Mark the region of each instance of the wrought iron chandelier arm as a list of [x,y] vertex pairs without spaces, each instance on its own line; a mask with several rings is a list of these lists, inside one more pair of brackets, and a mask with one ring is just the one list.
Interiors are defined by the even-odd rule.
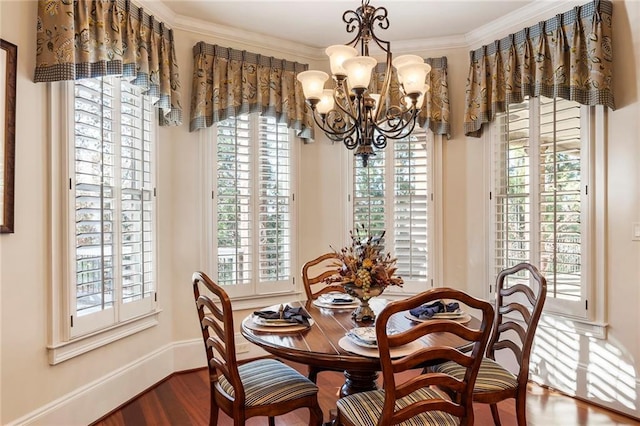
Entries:
[[[312,115],[316,124],[331,140],[338,141],[353,134],[356,129],[356,125],[355,121],[351,120],[351,126],[345,126],[348,122],[340,112],[334,109],[325,114],[320,114],[314,109]],[[341,123],[345,123],[344,127],[339,124]]]
[[374,122],[373,125],[376,131],[388,138],[396,140],[401,139],[409,135],[414,130],[419,110],[414,104],[408,109],[392,115],[388,114],[383,120]]

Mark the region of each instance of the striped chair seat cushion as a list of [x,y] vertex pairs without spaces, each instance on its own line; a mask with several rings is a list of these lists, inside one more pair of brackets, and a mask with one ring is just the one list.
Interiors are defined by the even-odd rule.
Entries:
[[[353,394],[342,398],[337,401],[337,406],[342,416],[350,421],[354,424],[361,426],[374,426],[378,424],[378,420],[382,413],[384,401],[384,389]],[[399,424],[401,426],[415,426],[436,425],[440,426],[459,425],[460,419],[448,413],[440,411],[430,411],[415,416]],[[396,410],[400,409],[421,400],[436,398],[441,399],[449,399],[446,394],[435,389],[426,388],[422,388],[396,401]]]
[[[238,366],[240,378],[244,386],[246,401],[245,406],[257,406],[281,402],[315,394],[318,392],[318,387],[296,370],[274,359],[261,359]],[[233,397],[235,393],[231,384],[224,376],[220,376],[217,385],[218,389]]]
[[[510,372],[504,368],[494,360],[487,358],[483,358],[476,381],[474,389],[474,393],[491,392],[517,388],[517,378]],[[451,375],[461,380],[465,376],[466,369],[453,361],[449,361],[437,366],[431,367],[431,370]]]

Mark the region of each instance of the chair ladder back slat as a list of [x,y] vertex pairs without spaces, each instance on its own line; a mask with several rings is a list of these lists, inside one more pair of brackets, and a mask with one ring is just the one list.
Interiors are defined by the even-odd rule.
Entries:
[[513,312],[517,312],[521,315],[524,322],[528,324],[531,322],[531,309],[519,303],[514,302],[499,307],[499,315],[503,316]]
[[[291,367],[273,359],[260,359],[248,361],[240,367],[236,358],[235,333],[231,301],[225,290],[216,284],[204,272],[195,272],[192,276],[193,289],[197,311],[207,356],[207,361],[210,383],[210,425],[218,424],[218,415],[221,410],[234,420],[235,425],[244,425],[247,418],[258,416],[269,417],[269,425],[275,424],[274,417],[301,408],[309,408],[309,424],[313,426],[321,426],[323,418],[322,411],[318,403],[318,387]],[[205,289],[213,296],[201,295],[200,286]]]
[[[495,424],[500,424],[498,413],[493,407],[499,402],[513,397],[516,402],[516,415],[518,426],[526,426],[526,400],[530,358],[533,341],[546,298],[547,288],[546,280],[535,266],[527,262],[523,262],[511,267],[503,269],[498,275],[496,281],[496,317],[493,331],[487,347],[487,357],[495,360],[497,352],[501,350],[511,350],[519,366],[515,384],[496,377],[508,377],[503,374],[495,374],[493,370],[508,370],[504,367],[499,365],[491,367],[491,370],[483,371],[489,377],[499,381],[499,386],[492,382],[489,388],[487,384],[479,383],[482,389],[473,396],[476,400],[483,403],[492,404],[492,412]],[[523,318],[514,318],[518,315],[507,315],[516,312]],[[515,333],[520,341],[516,342]],[[527,301],[530,306],[526,306]]]
[[331,252],[319,256],[305,263],[302,268],[302,277],[306,295],[309,300],[315,300],[321,294],[328,293],[329,291],[344,292],[344,288],[340,285],[333,285],[325,283],[325,279],[338,274],[339,267],[337,253]]
[[[472,395],[474,382],[488,341],[494,318],[493,307],[487,302],[473,297],[463,292],[448,288],[434,288],[415,296],[389,303],[376,317],[376,333],[385,388],[384,403],[382,415],[385,424],[396,424],[423,412],[436,409],[461,418],[462,424],[473,423]],[[389,336],[386,331],[389,319],[392,315],[438,300],[456,301],[480,312],[480,326],[470,327],[451,320],[441,319],[421,323],[406,331]],[[448,333],[472,344],[474,349],[469,353],[463,353],[457,348],[446,346],[435,347],[431,346],[423,347],[408,355],[395,359],[391,358],[390,348],[414,341],[431,333]],[[418,376],[401,381],[395,377],[397,373],[443,359],[454,361],[465,367],[464,379],[460,380],[448,374],[431,372],[427,368]],[[445,392],[453,392],[457,396],[452,400],[445,398],[436,398],[410,404],[402,408],[396,407],[396,400],[406,396],[419,389],[429,388],[431,386],[441,387]]]

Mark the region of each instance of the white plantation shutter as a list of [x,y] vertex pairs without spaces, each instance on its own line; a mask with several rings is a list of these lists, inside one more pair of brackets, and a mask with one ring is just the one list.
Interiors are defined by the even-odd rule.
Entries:
[[251,143],[249,117],[244,115],[237,118],[231,118],[217,124],[218,137],[217,142],[217,238],[218,260],[218,284],[223,285],[250,284],[253,277],[252,268],[252,247],[253,243],[251,209],[252,184],[250,147]]
[[75,214],[72,219],[74,235],[72,250],[75,261],[72,269],[75,285],[72,295],[73,317],[72,335],[78,335],[144,314],[153,309],[155,300],[155,247],[154,228],[155,208],[152,139],[152,113],[149,99],[142,96],[139,89],[116,77],[78,80],[75,84],[74,95],[75,136],[72,152],[70,188]]
[[254,114],[244,114],[217,123],[216,153],[217,175],[214,183],[216,218],[216,265],[218,284],[230,287],[226,290],[233,296],[243,296],[291,289],[292,217],[292,154],[289,128],[284,124],[277,123],[275,119]]
[[409,281],[425,282],[429,273],[428,267],[429,227],[429,166],[426,133],[422,132],[415,132],[410,137],[393,144],[394,158],[394,225],[393,229],[394,245],[393,255],[397,258],[398,275]]
[[560,99],[555,102],[549,99],[541,98],[541,109],[539,167],[540,171],[539,188],[540,193],[539,232],[540,269],[550,283],[549,288],[549,295],[554,298],[580,302],[582,298],[581,284],[582,266],[581,248],[582,244],[581,213],[583,209],[581,198],[582,178],[580,105],[575,102]]
[[[368,166],[363,167],[360,158],[354,156],[353,220],[354,224],[353,229],[358,229],[362,227],[374,234],[379,234],[386,229],[386,208],[385,203],[387,194],[386,190],[388,185],[387,180],[385,150],[377,150],[375,156],[371,156],[368,161]],[[388,244],[388,235],[386,243]]]
[[[375,235],[385,230],[385,249],[396,259],[397,275],[403,278],[405,284],[402,291],[411,293],[423,291],[427,288],[427,281],[431,279],[429,267],[432,243],[432,237],[429,232],[433,220],[430,183],[433,178],[433,173],[430,153],[433,145],[423,130],[416,130],[411,136],[399,141],[393,141],[383,150],[376,150],[376,156],[369,158],[367,167],[362,166],[360,159],[353,157],[353,229],[363,225]],[[391,288],[386,291],[398,291],[400,288]]]
[[509,106],[507,112],[497,117],[499,139],[494,154],[495,186],[493,196],[495,205],[494,238],[494,278],[501,269],[524,261],[534,263],[548,281],[548,297],[550,309],[577,314],[584,313],[586,293],[585,275],[582,268],[584,253],[584,231],[588,226],[588,201],[586,193],[588,160],[584,148],[589,141],[581,122],[584,108],[574,101],[541,97]]
[[275,123],[274,119],[260,118],[260,149],[258,170],[259,192],[258,211],[259,237],[260,281],[286,281],[290,278],[291,272],[291,160],[288,130],[285,125]]

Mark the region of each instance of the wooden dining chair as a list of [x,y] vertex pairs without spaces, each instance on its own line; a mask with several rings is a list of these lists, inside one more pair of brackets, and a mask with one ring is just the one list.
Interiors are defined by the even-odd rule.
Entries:
[[[337,424],[352,426],[390,425],[405,422],[409,425],[473,425],[472,391],[478,370],[487,344],[493,321],[493,309],[490,303],[473,297],[461,291],[449,288],[435,288],[409,298],[389,303],[377,316],[375,327],[384,384],[384,389],[357,393],[338,399]],[[421,322],[409,329],[399,333],[387,334],[389,320],[394,315],[442,299],[457,302],[477,311],[480,321],[477,327],[447,319],[437,319]],[[437,373],[423,370],[416,375],[395,375],[404,371],[418,369],[427,364],[431,364],[443,360],[459,364],[465,373],[461,378],[444,373]],[[452,336],[452,341],[462,339],[472,345],[471,351],[466,353],[459,351],[456,347],[440,345],[436,346],[425,345],[431,335],[437,335],[440,340],[443,335]],[[394,358],[393,350],[408,344],[416,344],[416,349],[401,357]]]
[[322,294],[333,292],[340,292],[345,293],[344,286],[337,284],[333,284],[327,285],[324,280],[329,277],[336,274],[337,268],[337,261],[338,257],[336,253],[330,252],[319,256],[305,263],[302,268],[302,277],[304,287],[308,300],[315,300]]
[[322,425],[323,415],[317,399],[318,387],[296,370],[279,361],[272,359],[260,359],[239,365],[236,358],[233,320],[231,302],[225,291],[202,272],[195,272],[192,277],[194,296],[206,352],[210,383],[210,425],[217,425],[219,408],[234,420],[234,425],[244,425],[247,418],[258,416],[269,416],[269,425],[275,425],[274,416],[282,415],[299,408],[307,407],[310,412],[310,425]]
[[[339,292],[346,293],[344,287],[338,284],[331,284],[327,285],[324,280],[329,277],[336,274],[337,267],[336,262],[338,258],[335,252],[330,252],[319,256],[305,263],[302,268],[302,276],[304,288],[308,300],[316,300],[320,295],[331,292]],[[343,370],[309,366],[308,378],[315,383],[317,382],[317,373],[324,371],[331,371],[338,372]]]
[[[511,398],[515,398],[517,425],[526,426],[526,399],[530,356],[533,340],[546,297],[547,283],[536,267],[528,263],[521,263],[498,273],[496,285],[496,308],[494,326],[488,345],[486,356],[482,361],[474,389],[473,398],[476,402],[490,404],[492,415],[496,426],[501,425],[497,406],[498,402]],[[507,350],[514,354],[512,362],[518,367],[512,371],[496,361],[496,351]],[[459,378],[464,372],[457,366],[450,363],[445,363],[433,368],[434,371],[450,374]]]

